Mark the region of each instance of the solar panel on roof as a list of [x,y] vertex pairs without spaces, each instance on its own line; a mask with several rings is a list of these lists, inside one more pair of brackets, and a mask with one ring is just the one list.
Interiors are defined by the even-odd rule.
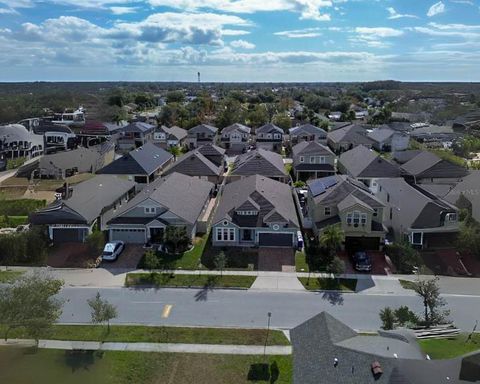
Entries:
[[325,192],[326,189],[324,184],[321,180],[317,180],[308,185],[310,189],[314,197],[315,197]]
[[323,177],[322,181],[327,189],[337,184],[337,180],[335,176],[329,176],[324,178]]

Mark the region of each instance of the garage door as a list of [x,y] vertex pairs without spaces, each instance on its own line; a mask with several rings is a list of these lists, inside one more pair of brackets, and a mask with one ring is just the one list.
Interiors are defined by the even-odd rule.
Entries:
[[72,228],[67,229],[63,228],[61,229],[53,229],[53,239],[54,243],[75,242],[83,242],[86,231],[86,229]]
[[286,234],[278,233],[259,233],[259,245],[262,246],[286,247],[292,247],[293,243],[292,234],[290,233]]
[[109,240],[121,240],[126,243],[135,244],[145,244],[145,229],[112,229],[110,233],[111,239]]
[[345,249],[349,254],[354,253],[358,251],[375,250],[379,250],[380,241],[380,237],[346,237],[345,242]]

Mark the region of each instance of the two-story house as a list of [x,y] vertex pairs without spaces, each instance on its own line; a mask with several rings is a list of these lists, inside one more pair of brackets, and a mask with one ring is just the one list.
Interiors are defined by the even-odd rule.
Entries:
[[331,225],[339,224],[345,234],[345,242],[342,246],[349,252],[361,250],[378,250],[384,245],[387,228],[382,224],[384,204],[368,190],[364,184],[344,175],[335,175],[306,182],[308,190],[306,209],[306,213],[313,225],[313,230],[316,236],[320,236],[324,229]]
[[226,167],[226,162],[225,149],[222,148],[213,144],[207,144],[198,148],[197,151],[207,158],[209,160],[216,165],[221,167],[224,168]]
[[144,145],[153,139],[153,134],[155,126],[147,123],[141,122],[133,122],[118,130],[117,146],[121,150],[127,151],[136,148],[140,147]]
[[119,240],[130,243],[142,244],[149,243],[163,244],[165,231],[168,226],[185,227],[188,235],[194,238],[200,227],[205,228],[208,221],[208,205],[214,185],[207,181],[177,173],[173,173],[167,176],[158,179],[144,189],[126,204],[116,210],[115,214],[107,223],[110,240]]
[[153,136],[153,143],[163,148],[167,149],[173,147],[182,147],[185,143],[187,135],[187,131],[184,129],[177,126],[167,127],[163,125],[157,128],[156,126]]
[[384,213],[384,223],[393,233],[394,241],[399,241],[407,237],[411,244],[422,249],[450,246],[455,243],[459,227],[457,207],[446,201],[431,194],[417,185],[408,183],[402,178],[379,180],[379,187],[376,195],[386,206]]
[[217,140],[217,136],[218,128],[207,124],[201,124],[196,126],[189,129],[187,135],[186,142],[189,148],[192,149],[208,144],[216,144]]
[[[294,254],[292,250],[297,246],[297,233],[299,229],[299,224],[293,199],[291,187],[287,185],[260,175],[251,176],[226,185],[212,223],[212,245],[218,247],[237,247],[284,248],[290,249],[290,260],[276,260],[289,265],[294,265]],[[276,258],[275,253],[266,257]],[[275,264],[271,259],[269,265]],[[278,251],[278,258],[282,254]]]
[[284,133],[282,129],[272,123],[268,123],[256,129],[255,133],[256,137],[256,147],[276,152],[279,152],[282,148],[283,141],[283,137]]
[[233,152],[243,152],[249,143],[251,138],[250,136],[251,128],[244,125],[237,123],[235,123],[222,129],[221,134],[220,143],[224,148]]
[[327,142],[327,132],[321,128],[315,126],[311,124],[304,124],[289,129],[289,140],[291,145],[293,146],[303,141],[315,141],[325,145]]
[[338,171],[362,182],[374,193],[377,191],[378,180],[385,178],[399,177],[401,175],[401,171],[398,165],[382,157],[377,153],[363,145],[358,145],[352,149],[341,154],[338,160]]
[[336,155],[326,146],[314,141],[302,141],[293,147],[292,150],[293,168],[295,180],[305,181],[312,178],[320,178],[325,176],[334,175],[336,168]]

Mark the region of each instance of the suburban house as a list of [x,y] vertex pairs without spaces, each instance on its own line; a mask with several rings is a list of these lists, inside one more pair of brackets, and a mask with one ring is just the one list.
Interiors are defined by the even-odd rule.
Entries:
[[237,156],[229,173],[229,180],[235,180],[249,176],[258,174],[264,176],[283,182],[288,182],[289,176],[285,168],[282,156],[277,153],[265,150],[260,148]]
[[334,174],[336,170],[336,156],[328,147],[315,141],[302,141],[294,146],[292,149],[293,169],[295,180],[305,181],[312,178],[318,178]]
[[372,147],[377,150],[383,152],[387,152],[402,151],[407,149],[409,145],[410,138],[406,133],[397,131],[390,128],[387,126],[377,128],[367,134],[367,137],[373,141]]
[[353,124],[342,128],[337,129],[328,133],[327,138],[327,142],[329,146],[334,152],[338,154],[353,148],[354,147],[361,144],[371,149],[373,142],[367,135],[367,131],[360,125]]
[[[287,260],[277,260],[289,265],[294,265],[294,257],[293,248],[297,247],[297,233],[299,229],[299,224],[290,186],[260,175],[253,175],[226,185],[212,223],[212,245],[219,247],[271,247],[287,249]],[[259,260],[259,270],[261,264]]]
[[432,360],[427,359],[417,342],[415,334],[408,330],[399,330],[389,331],[379,330],[377,334],[362,335],[326,312],[322,312],[290,330],[293,360],[293,384],[404,384],[463,383],[476,382],[480,377],[480,354],[476,353],[457,358]]
[[321,128],[315,126],[311,124],[303,124],[305,125],[300,125],[289,129],[289,139],[292,146],[297,144],[303,141],[314,141],[318,142],[322,144],[327,144],[327,132]]
[[212,126],[207,124],[200,124],[188,130],[187,138],[186,140],[187,144],[190,149],[196,148],[203,145],[209,144],[216,144],[218,128]]
[[106,230],[106,223],[114,215],[115,210],[126,204],[135,193],[135,182],[111,175],[98,175],[72,187],[67,187],[62,197],[45,208],[30,215],[30,224],[35,225],[47,225],[50,239],[55,243],[70,242],[84,242],[89,234],[96,228],[100,230]]
[[163,174],[167,175],[175,172],[209,181],[215,184],[221,183],[222,178],[224,171],[224,167],[215,164],[203,155],[197,150],[193,150],[178,158]]
[[208,219],[208,206],[214,185],[207,181],[177,173],[173,173],[166,176],[159,178],[145,188],[126,204],[119,208],[108,222],[109,240],[119,240],[129,243],[143,244],[148,243],[163,243],[165,231],[168,226],[180,226],[185,227],[188,235],[194,238],[201,228],[205,232]]
[[64,179],[79,173],[95,173],[100,169],[113,161],[115,153],[115,146],[113,142],[106,142],[103,144],[90,147],[79,147],[72,150],[59,152],[42,156],[38,160],[23,166],[17,171],[17,176],[26,177],[30,179],[29,177],[40,178]]
[[230,150],[237,152],[242,152],[246,148],[250,141],[251,128],[244,125],[237,123],[235,123],[222,129],[221,134],[220,143],[225,149]]
[[306,210],[306,214],[312,223],[312,227],[316,236],[320,235],[326,227],[336,224],[340,224],[345,234],[345,242],[342,247],[349,252],[361,250],[379,250],[384,243],[387,229],[382,223],[383,217],[384,204],[368,190],[364,184],[344,175],[334,175],[307,182],[308,192]]
[[434,183],[445,184],[454,183],[459,181],[468,174],[468,170],[461,166],[442,159],[434,153],[427,151],[421,151],[411,159],[403,164],[401,168],[406,175],[406,178],[416,183]]
[[147,123],[136,121],[138,122],[133,122],[125,126],[118,131],[117,145],[120,150],[129,150],[140,147],[144,145],[153,139],[153,135],[155,126]]
[[362,182],[374,193],[376,192],[379,179],[386,178],[399,177],[401,174],[400,168],[395,164],[384,158],[372,150],[362,145],[359,145],[354,148],[341,154],[338,161],[338,171]]
[[451,246],[455,241],[459,230],[458,213],[458,208],[446,201],[428,192],[417,185],[408,183],[402,178],[378,180],[379,187],[376,195],[386,206],[383,217],[385,225],[390,229],[395,241],[408,237],[411,244],[422,249],[436,247]]
[[123,175],[136,182],[142,184],[149,184],[162,173],[164,169],[173,162],[173,155],[165,150],[157,146],[150,142],[143,146],[135,149],[115,160],[98,171],[97,174],[104,174]]
[[284,131],[280,128],[272,123],[268,123],[260,127],[255,130],[256,140],[256,147],[276,152],[278,152],[282,149],[283,137]]
[[0,152],[4,154],[8,158],[15,158],[22,157],[33,158],[43,154],[44,152],[44,136],[39,134],[35,134],[33,130],[29,130],[24,126],[20,124],[10,124],[6,125],[0,126]]
[[163,125],[155,128],[153,136],[153,143],[165,149],[172,147],[182,147],[185,143],[187,135],[187,130],[184,129],[177,126],[167,127]]
[[480,170],[472,170],[469,175],[465,176],[459,183],[454,186],[451,186],[446,194],[444,194],[444,199],[461,209],[468,209],[475,220],[480,222]]
[[219,166],[225,167],[226,163],[225,153],[225,149],[222,148],[213,144],[205,144],[207,145],[203,145],[196,150],[209,160],[216,165]]

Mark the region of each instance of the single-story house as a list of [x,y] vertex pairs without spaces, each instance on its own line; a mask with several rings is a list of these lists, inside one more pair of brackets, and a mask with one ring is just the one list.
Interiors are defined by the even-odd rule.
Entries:
[[169,152],[157,146],[150,142],[144,145],[131,151],[97,171],[97,174],[104,174],[123,175],[136,182],[142,184],[146,184],[150,183],[164,171],[173,161],[173,155]]
[[398,177],[402,174],[398,165],[382,157],[377,153],[370,149],[362,145],[358,145],[352,149],[341,154],[338,161],[338,171],[362,182],[374,193],[376,192],[378,180],[384,178]]
[[467,209],[471,212],[472,218],[479,222],[480,222],[480,170],[472,170],[469,175],[463,177],[461,181],[454,186],[452,186],[444,196],[444,199],[459,208],[463,209]]
[[336,156],[328,147],[315,141],[302,141],[294,146],[292,150],[293,168],[295,180],[305,181],[311,178],[318,178],[331,175],[336,172]]
[[115,215],[107,222],[110,240],[119,240],[129,243],[143,244],[148,242],[155,243],[163,243],[165,231],[168,226],[181,226],[186,228],[187,234],[193,238],[197,234],[200,221],[209,221],[204,217],[208,207],[214,185],[208,181],[177,173],[173,173],[166,176],[159,178],[145,188],[130,201],[115,212]]
[[368,138],[370,138],[373,142],[373,148],[379,151],[386,152],[402,151],[407,149],[409,145],[410,137],[405,133],[397,131],[386,126],[377,128],[367,134]]
[[112,175],[98,175],[72,187],[67,187],[62,198],[57,200],[45,208],[30,215],[30,224],[35,225],[47,225],[50,239],[55,243],[72,242],[84,242],[95,227],[101,230],[106,230],[106,223],[113,215],[115,210],[125,205],[135,193],[135,182]]
[[373,141],[367,136],[367,132],[365,128],[360,125],[352,124],[345,127],[337,129],[328,133],[327,138],[327,142],[329,146],[334,152],[338,154],[345,151],[352,149],[356,146],[361,144],[369,148],[373,147]]
[[229,180],[237,180],[237,179],[258,174],[264,176],[283,182],[288,182],[289,178],[283,162],[283,158],[280,154],[259,148],[259,149],[254,150],[237,156],[229,173]]

